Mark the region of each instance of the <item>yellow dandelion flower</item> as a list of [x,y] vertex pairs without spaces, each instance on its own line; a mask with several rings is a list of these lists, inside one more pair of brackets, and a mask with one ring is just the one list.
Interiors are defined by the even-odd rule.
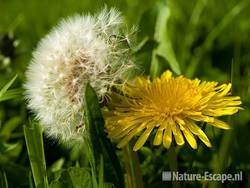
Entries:
[[183,145],[186,139],[193,149],[197,148],[196,136],[208,147],[212,146],[208,138],[196,122],[206,122],[211,125],[223,129],[229,129],[230,126],[216,117],[227,115],[231,115],[239,111],[241,102],[240,96],[231,96],[230,92],[231,84],[224,84],[220,85],[216,82],[201,81],[197,79],[191,80],[182,76],[173,77],[171,71],[167,71],[159,78],[153,79],[152,81],[148,78],[141,77],[137,78],[130,83],[125,85],[123,90],[123,94],[113,94],[112,99],[109,105],[110,111],[104,111],[104,115],[106,123],[106,127],[109,137],[116,140],[119,140],[118,147],[122,147],[129,143],[133,137],[139,136],[133,148],[134,151],[140,149],[146,142],[150,134],[154,134],[153,146],[163,144],[164,147],[169,148],[173,140],[179,145]]

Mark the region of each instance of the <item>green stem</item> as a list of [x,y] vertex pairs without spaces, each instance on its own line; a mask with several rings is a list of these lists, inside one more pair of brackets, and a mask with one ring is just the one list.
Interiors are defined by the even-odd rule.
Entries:
[[143,188],[143,182],[141,172],[139,159],[137,154],[138,153],[133,151],[131,146],[129,143],[123,150],[124,154],[125,168],[126,168],[127,176],[127,184],[128,188]]
[[[177,153],[176,155],[175,147],[172,146],[168,151],[168,154],[169,166],[172,173],[175,172],[179,171],[178,170]],[[172,180],[172,184],[173,188],[180,188],[181,186],[179,181],[176,181]]]
[[[188,173],[191,172],[191,171],[193,167],[193,165],[198,154],[199,148],[200,150],[201,142],[202,141],[198,140],[197,143],[198,146],[196,152],[193,152],[192,158],[188,169]],[[204,131],[206,127],[207,123],[205,122],[204,122],[201,127],[202,131]]]
[[[218,157],[216,161],[214,161],[214,164],[216,164],[214,169],[214,173],[223,173],[227,170],[226,169],[228,166],[229,157],[232,151],[233,140],[235,135],[233,130],[229,130],[226,134],[224,134],[221,142],[219,150]],[[211,186],[209,187],[214,188],[221,187],[221,182],[215,181],[213,182],[211,182]],[[234,77],[234,62],[232,62],[231,67],[231,82],[233,85]],[[233,122],[233,118],[229,116],[228,121],[230,125],[231,125],[235,124]],[[232,94],[233,92],[233,87],[231,90]]]
[[[215,160],[215,168],[213,172],[216,174],[219,173],[224,173],[228,165],[229,157],[232,150],[232,144],[234,132],[231,130],[227,132],[222,139],[221,145],[219,151],[219,157],[217,159],[217,163]],[[215,181],[213,182],[211,182],[210,187],[212,188],[216,188],[221,186],[221,182]]]

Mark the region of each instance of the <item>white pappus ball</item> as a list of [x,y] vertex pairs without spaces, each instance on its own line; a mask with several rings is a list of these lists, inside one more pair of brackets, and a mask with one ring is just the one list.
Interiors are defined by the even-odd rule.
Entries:
[[128,49],[121,44],[128,38],[121,33],[123,23],[119,12],[114,9],[105,9],[98,14],[93,16],[89,15],[78,15],[63,20],[39,43],[37,48],[33,54],[33,58],[28,68],[27,75],[27,80],[25,84],[26,96],[28,102],[28,106],[36,115],[48,136],[63,142],[81,139],[84,128],[84,123],[83,110],[84,102],[83,98],[85,86],[88,81],[95,89],[100,100],[109,92],[111,87],[115,84],[121,82],[123,75],[131,65],[128,54]]

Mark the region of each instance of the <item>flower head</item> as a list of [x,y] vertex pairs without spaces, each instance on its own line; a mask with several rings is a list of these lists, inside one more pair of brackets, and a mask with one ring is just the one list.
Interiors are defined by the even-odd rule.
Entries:
[[125,72],[130,65],[128,57],[128,51],[123,42],[128,39],[121,33],[122,25],[122,19],[118,11],[113,9],[109,10],[105,9],[95,16],[85,15],[78,15],[61,21],[39,44],[33,55],[33,59],[27,71],[27,81],[25,85],[29,108],[34,111],[44,128],[48,136],[64,141],[82,138],[80,133],[84,130],[83,121],[84,123],[82,108],[84,105],[83,96],[85,84],[88,82],[94,87],[101,100],[114,84],[121,81]]
[[106,119],[106,126],[108,133],[111,138],[120,140],[118,147],[124,147],[134,136],[140,136],[132,149],[137,150],[141,148],[152,133],[155,133],[153,145],[159,145],[163,143],[164,147],[169,148],[173,140],[179,145],[183,145],[186,139],[193,149],[197,149],[196,135],[206,146],[211,147],[211,143],[206,135],[196,122],[206,122],[211,125],[223,129],[229,129],[230,126],[216,117],[235,114],[241,108],[237,105],[241,105],[240,97],[230,95],[231,84],[224,84],[220,85],[216,82],[211,82],[201,81],[197,79],[191,80],[182,76],[173,77],[171,71],[167,71],[159,78],[153,79],[152,81],[148,78],[141,77],[137,78],[130,84],[126,84],[123,90],[123,95],[114,94],[110,105],[111,111],[104,112]]

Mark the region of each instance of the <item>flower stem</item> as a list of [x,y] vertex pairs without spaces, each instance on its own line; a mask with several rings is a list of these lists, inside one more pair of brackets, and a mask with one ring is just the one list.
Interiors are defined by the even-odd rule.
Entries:
[[[179,171],[178,170],[177,153],[176,155],[175,147],[172,146],[168,151],[168,154],[169,166],[172,173],[175,172]],[[180,182],[175,180],[172,180],[172,187],[175,188],[180,188],[181,186],[180,187]]]
[[[229,130],[228,133],[223,136],[218,153],[218,159],[217,157],[215,162],[214,160],[215,167],[213,171],[214,174],[220,174],[225,173],[228,167],[229,158],[231,154],[232,150],[232,146],[234,137],[234,132],[231,130]],[[216,188],[221,187],[221,183],[217,181],[214,181],[210,183],[210,187],[212,188]]]
[[139,159],[137,154],[138,153],[133,151],[131,146],[129,143],[123,150],[124,154],[124,158],[125,166],[127,174],[126,180],[127,182],[127,187],[132,188],[143,188],[143,182],[141,172]]
[[[197,142],[198,147],[197,145],[197,148],[196,152],[193,152],[190,164],[189,163],[189,167],[187,171],[188,173],[192,173],[191,172],[192,169],[197,156],[201,145],[201,141],[199,139]],[[204,122],[201,127],[201,128],[203,132],[206,128],[207,123],[205,122]]]

